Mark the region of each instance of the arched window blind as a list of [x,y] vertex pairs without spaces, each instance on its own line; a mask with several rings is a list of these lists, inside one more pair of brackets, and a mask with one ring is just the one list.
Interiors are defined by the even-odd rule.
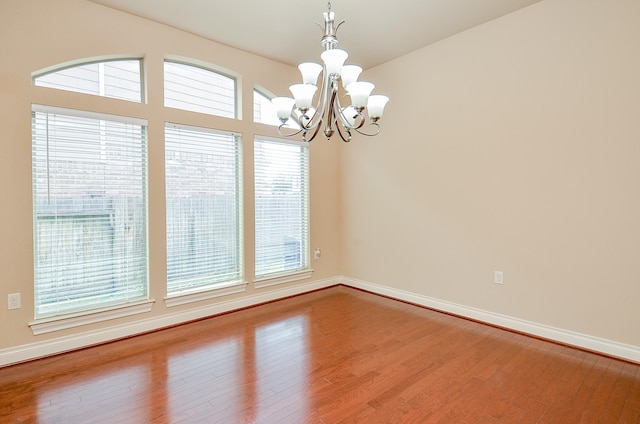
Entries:
[[64,68],[35,76],[34,81],[35,85],[100,96],[121,99],[136,102],[142,102],[141,65],[141,59],[129,59],[127,60],[118,60],[95,62]]
[[306,269],[308,265],[309,227],[308,149],[307,144],[276,141],[257,137],[254,144],[255,208],[255,273],[257,278],[281,275]]
[[148,298],[147,253],[147,156],[146,122],[142,120],[34,105],[32,115],[32,149],[35,259],[35,314],[37,318],[89,310]]
[[165,132],[166,216],[167,222],[167,284],[168,296],[209,289],[221,284],[240,280],[242,276],[242,224],[241,152],[239,135],[166,123]]
[[229,118],[236,118],[236,80],[230,77],[198,66],[169,61],[164,62],[164,106]]

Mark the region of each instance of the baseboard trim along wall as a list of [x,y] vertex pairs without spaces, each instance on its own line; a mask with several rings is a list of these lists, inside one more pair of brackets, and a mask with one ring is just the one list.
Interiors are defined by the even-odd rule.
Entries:
[[0,367],[75,350],[137,335],[169,327],[260,304],[333,286],[340,284],[338,278],[330,278],[297,285],[280,289],[263,292],[259,290],[254,294],[236,299],[212,304],[151,318],[139,320],[128,324],[119,325],[99,330],[89,331],[5,349],[0,349]]
[[519,332],[634,362],[640,364],[640,347],[620,343],[613,341],[549,326],[449,302],[410,292],[347,277],[341,276],[301,284],[285,288],[252,295],[178,312],[94,331],[90,331],[29,344],[0,350],[0,367],[66,352],[153,331],[276,300],[338,285],[343,285],[463,317]]
[[553,327],[512,317],[453,303],[422,295],[347,277],[339,277],[340,283],[344,285],[422,306],[470,319],[538,337],[563,344],[572,346],[626,360],[636,363],[640,363],[640,347],[621,343],[580,333]]

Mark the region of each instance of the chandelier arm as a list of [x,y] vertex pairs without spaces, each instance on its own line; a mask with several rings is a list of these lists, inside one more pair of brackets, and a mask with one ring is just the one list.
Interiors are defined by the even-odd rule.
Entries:
[[345,116],[340,101],[337,91],[332,107],[334,111],[334,116],[333,120],[338,134],[344,142],[350,142],[352,137],[351,131],[350,131],[353,127],[349,125],[348,121]]
[[324,112],[319,110],[322,95],[320,95],[319,100],[312,115],[308,116],[306,113],[302,116],[307,116],[307,124],[305,125],[301,122],[298,123],[303,129],[307,131],[312,130],[319,126],[322,121],[322,117]]
[[[350,128],[348,126],[344,125],[344,122],[342,122],[342,125],[336,125],[337,131],[341,139],[345,142],[350,142],[352,137],[351,134]],[[343,134],[343,130],[346,134],[346,138],[344,132]]]
[[[309,117],[307,125],[305,125],[301,122],[298,122],[303,131],[303,141],[310,142],[315,138],[326,119],[324,117],[326,105],[327,105],[326,98],[328,97],[327,90],[328,85],[327,82],[327,77],[323,71],[322,85],[314,113],[311,117]],[[307,134],[309,131],[313,131],[311,137],[307,138]]]
[[[301,130],[306,132],[307,131],[312,130],[314,126],[313,126],[311,121],[315,116],[315,112],[310,118],[307,114],[308,110],[306,111],[300,111],[302,112],[301,116],[297,119],[298,124],[301,128]],[[304,119],[302,118],[306,118],[306,120]],[[305,125],[305,121],[307,122]]]
[[[298,118],[294,115],[292,116],[300,127],[303,134],[303,140],[309,142],[313,140],[317,134],[324,121],[325,108],[326,104],[325,98],[327,97],[325,88],[326,86],[326,77],[323,71],[323,76],[321,88],[314,112],[310,117],[306,115],[306,112]],[[313,132],[310,138],[306,137],[307,133],[311,131]],[[306,124],[302,118],[305,116],[307,117]]]
[[320,129],[321,125],[316,124],[312,129],[313,129],[313,133],[310,138],[307,138],[307,132],[309,131],[304,131],[303,136],[303,141],[307,142],[311,142],[316,136]]
[[291,137],[296,135],[302,132],[304,130],[302,129],[298,129],[296,130],[294,129],[293,128],[291,133],[287,133],[282,131],[283,126],[284,127],[287,128],[289,127],[286,127],[285,123],[283,123],[278,127],[278,131],[281,136],[287,137]]
[[345,124],[349,121],[346,120],[344,115],[342,106],[340,102],[340,98],[337,94],[338,94],[336,89],[336,94],[334,101],[333,103],[332,101],[332,107],[334,107],[335,111],[335,121],[340,121],[345,127],[349,126]]
[[318,101],[316,105],[315,112],[318,118],[316,124],[319,128],[324,121],[325,109],[327,105],[328,93],[329,86],[328,82],[328,78],[329,78],[326,74],[326,66],[323,70],[323,75],[321,88],[320,93],[318,97]]
[[357,123],[359,119],[359,124],[354,126],[353,129],[357,130],[356,131],[363,127],[366,121],[366,119],[362,113],[363,112],[358,112],[356,120]]
[[339,116],[342,123],[345,128],[358,130],[360,128],[364,125],[366,119],[362,113],[354,109],[358,113],[354,117],[353,122],[354,120],[354,125],[350,124],[351,121],[346,117],[344,113],[344,109],[340,105],[338,101],[339,111],[340,111]]
[[328,140],[331,137],[335,130],[334,126],[338,128],[337,122],[339,111],[335,111],[339,104],[337,97],[338,91],[338,84],[337,79],[332,76],[329,77],[330,86],[327,90],[327,96],[331,90],[331,96],[329,97],[329,101],[325,103],[328,109],[327,112],[327,121],[325,122],[325,126],[324,133]]
[[368,133],[356,128],[354,129],[360,134],[366,136],[377,136],[380,132],[381,129],[379,124],[376,122],[370,122],[365,128],[371,127],[375,127],[376,129],[374,133]]

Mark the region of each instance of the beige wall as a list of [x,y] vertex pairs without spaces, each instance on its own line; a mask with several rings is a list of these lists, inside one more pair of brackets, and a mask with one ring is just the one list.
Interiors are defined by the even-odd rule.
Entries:
[[[344,255],[341,269],[346,276],[478,309],[630,345],[640,346],[640,3],[636,0],[546,0],[368,71],[367,76],[391,97],[383,123],[383,136],[349,145],[341,157],[341,233]],[[493,284],[493,270],[504,271],[504,285]]]
[[[635,0],[547,0],[365,72],[390,99],[379,138],[357,138],[348,145],[315,140],[311,147],[311,191],[312,247],[322,247],[322,260],[312,261],[314,282],[340,275],[566,330],[640,347],[640,222],[640,166],[640,3]],[[288,84],[299,77],[296,69],[81,0],[3,0],[0,6],[0,119],[4,133],[0,142],[0,270],[0,351],[136,322],[214,303],[277,291],[280,287],[256,290],[250,286],[244,294],[168,309],[164,305],[164,203],[162,133],[165,120],[212,126],[243,133],[244,154],[246,279],[250,281],[253,271],[252,135],[275,135],[274,128],[252,123],[251,93],[255,83],[276,93],[286,93]],[[151,295],[156,301],[150,314],[34,337],[26,324],[33,319],[33,274],[30,111],[32,102],[148,118],[150,136],[149,203]],[[116,54],[145,55],[149,103],[141,105],[32,87],[31,72],[66,61]],[[204,118],[186,112],[166,111],[162,106],[162,61],[165,55],[191,57],[238,73],[242,94],[242,120]],[[22,292],[23,309],[7,311],[7,293]],[[493,270],[505,271],[505,285],[493,284]]]
[[[252,162],[254,134],[277,136],[277,128],[253,123],[253,89],[256,84],[275,93],[286,93],[289,83],[299,77],[297,69],[237,50],[164,26],[115,11],[84,0],[1,0],[0,9],[0,125],[3,129],[0,145],[0,190],[2,201],[0,215],[0,351],[89,331],[96,331],[200,307],[205,303],[223,302],[329,278],[338,275],[337,208],[325,206],[337,204],[337,146],[332,143],[315,143],[311,152],[311,247],[322,247],[322,259],[310,263],[315,271],[311,279],[270,288],[254,289],[250,283],[246,293],[168,309],[162,300],[165,294],[164,187],[163,127],[165,121],[211,126],[243,133],[245,204],[245,279],[251,283],[253,272],[253,216]],[[27,323],[33,319],[33,249],[31,179],[31,130],[30,115],[32,102],[146,118],[149,123],[149,209],[150,292],[156,301],[151,313],[34,337]],[[86,58],[122,54],[143,55],[147,66],[148,105],[32,87],[31,72],[64,62]],[[162,65],[165,55],[183,56],[221,67],[238,74],[242,97],[242,120],[198,116],[187,112],[165,110],[162,106]],[[23,309],[7,311],[7,294],[21,292]]]

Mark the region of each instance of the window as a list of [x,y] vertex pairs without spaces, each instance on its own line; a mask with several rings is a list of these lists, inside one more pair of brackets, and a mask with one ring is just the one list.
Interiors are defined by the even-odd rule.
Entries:
[[164,61],[164,106],[229,118],[236,118],[236,98],[235,79],[201,67],[176,62]]
[[256,241],[255,262],[256,279],[264,279],[293,273],[304,270],[308,267],[308,237],[309,229],[308,206],[308,148],[306,144],[277,141],[261,138],[257,138],[254,145],[255,185],[255,237]]
[[134,59],[130,60],[116,60],[91,63],[60,69],[35,76],[33,83],[37,86],[47,87],[106,97],[121,99],[136,102],[142,102],[141,65],[141,60]]
[[40,318],[128,303],[148,298],[147,251],[147,157],[146,122],[142,120],[34,105],[32,115],[32,147],[35,265],[35,316]]
[[[254,122],[257,122],[269,125],[280,126],[281,122],[277,116],[276,110],[269,97],[257,90],[254,90]],[[285,123],[285,127],[297,130],[301,127],[292,119],[290,119]]]
[[277,116],[276,110],[272,103],[271,104],[271,99],[259,91],[254,89],[254,122],[258,122],[270,125],[280,125],[281,123]]
[[199,129],[167,124],[165,128],[165,150],[167,241],[167,260],[168,296],[212,288],[223,283],[238,281],[242,278],[242,259],[241,204],[242,198],[240,141],[237,135],[203,129]]

